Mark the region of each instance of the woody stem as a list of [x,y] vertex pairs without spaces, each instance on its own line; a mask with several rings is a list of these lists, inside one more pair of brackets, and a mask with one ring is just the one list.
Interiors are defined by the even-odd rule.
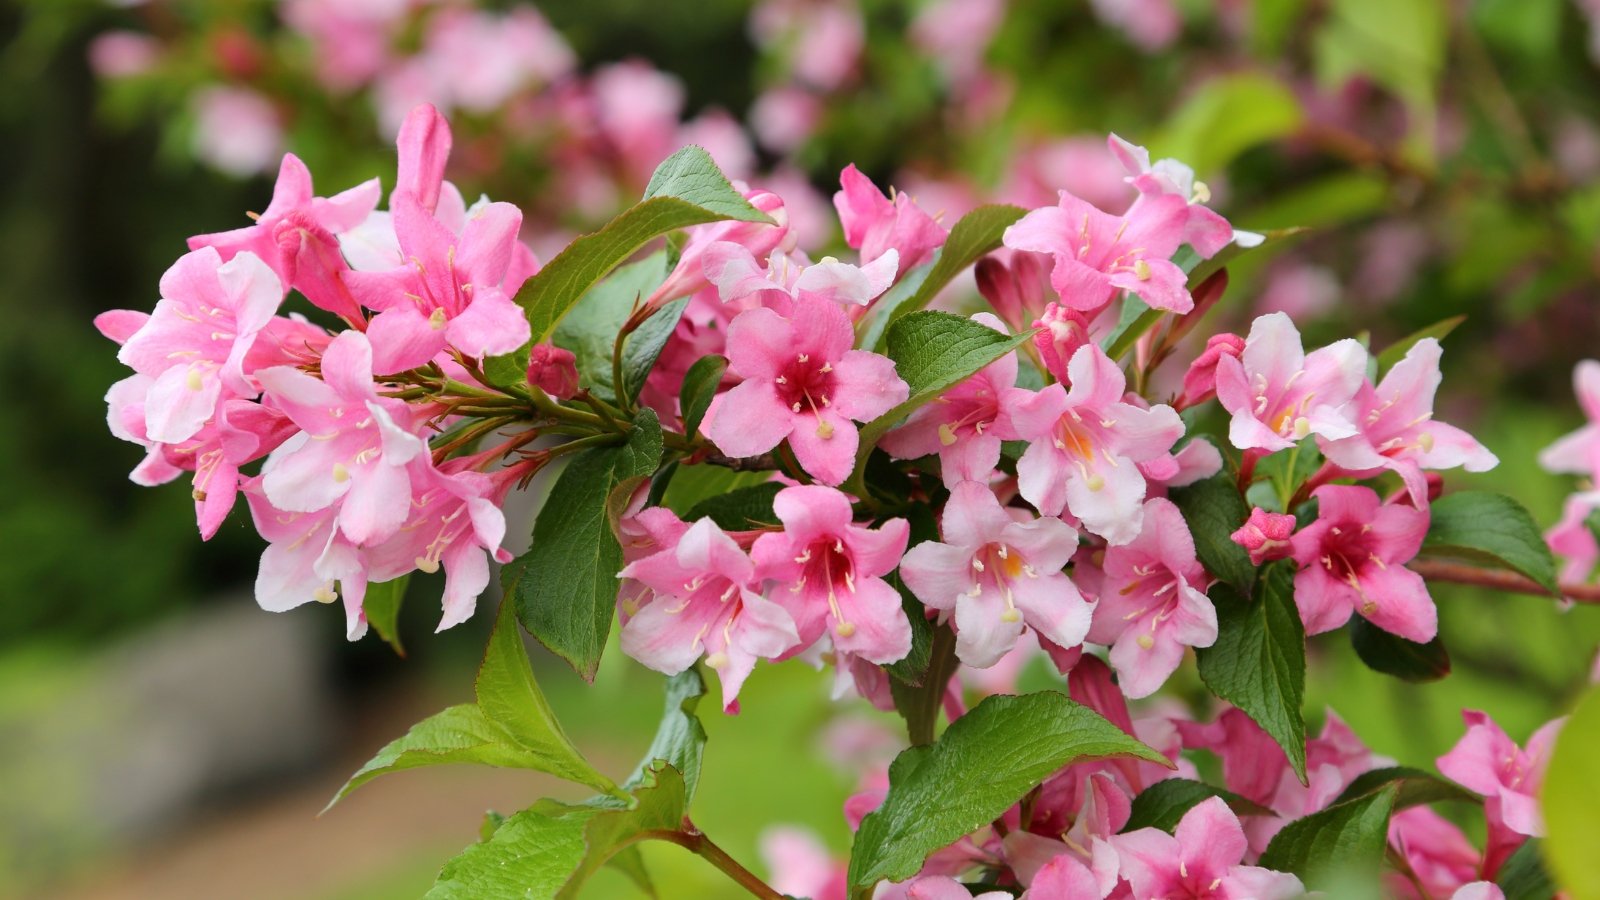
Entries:
[[667,841],[684,848],[702,857],[754,896],[766,900],[784,900],[784,896],[765,883],[713,842],[686,817],[679,830],[653,830],[642,833],[639,838]]
[[1414,559],[1406,566],[1426,579],[1484,587],[1510,592],[1549,597],[1558,596],[1582,603],[1600,604],[1600,585],[1565,583],[1559,584],[1559,594],[1553,594],[1542,585],[1519,574],[1506,571],[1482,569],[1471,565],[1430,559]]

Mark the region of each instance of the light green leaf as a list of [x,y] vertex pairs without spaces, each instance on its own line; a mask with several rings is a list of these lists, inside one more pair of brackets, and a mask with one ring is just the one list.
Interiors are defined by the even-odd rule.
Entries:
[[683,777],[686,797],[692,799],[697,786],[707,736],[695,710],[706,691],[704,680],[696,668],[691,668],[666,680],[665,711],[653,741],[636,770],[625,782],[625,788],[632,790],[644,782],[648,770],[656,763],[668,764]]
[[1053,691],[1016,696],[992,695],[952,723],[936,743],[903,751],[890,768],[890,788],[882,806],[864,819],[854,841],[848,878],[858,893],[883,880],[902,881],[918,871],[928,855],[996,818],[1029,790],[1066,765],[1088,759],[1130,757],[1168,765],[1164,756],[1130,737],[1098,714]]
[[1376,872],[1384,857],[1389,819],[1400,789],[1399,785],[1390,785],[1359,798],[1341,803],[1290,823],[1274,837],[1260,858],[1259,866],[1296,874],[1312,889],[1326,888],[1339,877],[1351,872]]
[[632,490],[657,469],[661,454],[661,433],[654,412],[642,409],[626,444],[589,449],[576,454],[557,480],[535,523],[531,549],[503,568],[502,581],[507,597],[514,599],[519,618],[533,636],[567,662],[587,680],[592,682],[610,630],[617,590],[616,574],[622,568],[622,555],[613,522]]
[[726,357],[708,354],[692,364],[686,374],[680,390],[680,409],[684,424],[684,433],[692,438],[698,429],[722,379],[728,364]]
[[1212,797],[1221,797],[1236,815],[1274,815],[1271,811],[1247,799],[1226,790],[1193,780],[1178,778],[1169,778],[1152,784],[1133,799],[1130,815],[1121,832],[1126,833],[1146,827],[1154,827],[1171,833],[1189,810],[1199,803]]
[[586,291],[647,241],[680,228],[728,219],[768,223],[773,220],[749,204],[730,184],[703,148],[691,146],[676,152],[659,166],[649,183],[642,202],[618,215],[598,232],[578,238],[525,283],[515,299],[527,312],[535,343],[543,343]]
[[[886,324],[891,327],[909,314],[922,310],[958,275],[974,264],[978,259],[1000,247],[1005,230],[1028,212],[1018,206],[995,204],[977,207],[958,220],[948,237],[931,269],[912,295],[892,308]],[[882,348],[877,340],[869,343],[864,339],[861,346]]]
[[1600,775],[1600,755],[1594,751],[1600,744],[1600,688],[1591,688],[1580,702],[1558,737],[1549,763],[1540,797],[1547,833],[1543,848],[1545,858],[1560,884],[1574,900],[1595,900],[1600,897],[1600,867],[1595,866],[1595,849],[1600,846]]
[[509,735],[489,721],[476,704],[462,704],[447,708],[415,725],[402,737],[386,745],[351,777],[328,804],[329,808],[360,786],[381,775],[419,767],[457,763],[472,763],[507,768],[536,768],[533,757],[515,746]]
[[368,622],[379,637],[393,648],[396,654],[404,658],[406,654],[398,633],[398,616],[409,580],[409,574],[387,582],[368,584],[362,607]]
[[1152,155],[1173,157],[1189,165],[1204,178],[1221,172],[1241,153],[1257,145],[1289,136],[1300,126],[1303,116],[1299,103],[1291,90],[1279,79],[1267,74],[1246,72],[1209,79],[1203,82],[1170,120],[1163,132],[1150,141]]
[[1432,503],[1430,527],[1421,550],[1423,554],[1455,557],[1520,573],[1554,593],[1558,590],[1554,560],[1540,530],[1527,510],[1510,497],[1489,492],[1464,491],[1447,494]]
[[609,400],[616,399],[617,391],[613,381],[613,352],[618,333],[642,298],[647,297],[666,278],[665,253],[655,253],[639,261],[623,266],[585,292],[573,309],[558,325],[552,337],[553,343],[573,352],[582,386]]
[[1302,710],[1305,673],[1305,641],[1303,628],[1293,597],[1293,574],[1290,565],[1282,562],[1265,567],[1257,581],[1253,599],[1246,599],[1226,585],[1219,585],[1210,592],[1218,617],[1218,638],[1211,647],[1197,650],[1199,676],[1215,695],[1236,705],[1282,746],[1300,781],[1305,782],[1306,740]]
[[573,811],[557,818],[529,809],[507,818],[486,841],[473,845],[445,864],[433,887],[425,896],[425,900],[516,900],[547,900],[554,897],[583,861],[585,849],[584,830],[588,820],[598,814],[598,810]]
[[558,810],[572,810],[562,815],[581,815],[589,809],[599,810],[586,818],[584,828],[584,855],[566,882],[554,896],[561,898],[576,898],[588,878],[620,851],[641,839],[641,833],[679,830],[688,811],[689,794],[683,776],[672,766],[662,763],[647,769],[632,794],[632,805],[624,808],[605,804],[606,798],[598,798],[589,805],[566,807],[545,800],[534,807],[550,814]]
[[1248,552],[1232,540],[1231,535],[1242,526],[1251,512],[1239,493],[1235,480],[1224,472],[1215,476],[1169,492],[1169,499],[1178,507],[1191,531],[1199,560],[1211,574],[1230,586],[1241,595],[1250,595],[1257,574]]
[[771,480],[772,472],[756,470],[738,471],[713,464],[679,465],[663,495],[662,503],[681,517],[688,517],[693,509],[704,501],[744,488],[753,487]]

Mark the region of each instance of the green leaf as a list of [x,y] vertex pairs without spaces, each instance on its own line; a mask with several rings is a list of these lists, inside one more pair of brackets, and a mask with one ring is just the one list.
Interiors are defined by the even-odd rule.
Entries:
[[629,403],[636,401],[649,375],[665,346],[675,330],[689,298],[683,297],[666,304],[638,327],[627,339],[623,354],[623,364],[624,392]]
[[890,788],[882,806],[864,819],[854,841],[849,872],[851,887],[861,891],[882,880],[901,881],[916,873],[928,855],[998,817],[1029,790],[1066,765],[1088,759],[1131,757],[1167,765],[1165,757],[1129,736],[1097,714],[1054,691],[1017,696],[992,695],[950,725],[936,743],[903,751],[890,768]]
[[1240,495],[1234,479],[1223,472],[1215,476],[1169,492],[1169,498],[1179,509],[1192,533],[1198,558],[1207,571],[1242,595],[1249,595],[1253,589],[1257,571],[1247,551],[1232,540],[1231,535],[1242,526],[1250,514],[1250,509]]
[[[1031,339],[1033,330],[1009,336],[965,317],[937,311],[919,311],[907,315],[891,324],[887,336],[887,355],[895,362],[897,374],[909,384],[909,399],[861,428],[857,470],[851,481],[859,483],[865,463],[878,439],[912,412],[987,365]],[[863,488],[852,492],[864,497]]]
[[1281,80],[1264,73],[1241,73],[1211,79],[1204,82],[1169,120],[1163,132],[1150,141],[1152,155],[1170,156],[1189,164],[1203,178],[1223,171],[1240,153],[1257,145],[1287,136],[1299,127],[1304,115],[1294,94]]
[[523,898],[527,900],[546,900],[555,896],[584,859],[586,821],[598,814],[599,810],[583,810],[559,817],[551,817],[532,810],[525,810],[506,819],[487,840],[471,846],[445,864],[424,900],[471,900]]
[[1166,311],[1149,307],[1142,299],[1130,294],[1125,296],[1117,324],[1101,345],[1111,359],[1118,360],[1133,348],[1138,339],[1155,326]]
[[1175,829],[1185,813],[1201,802],[1212,797],[1221,797],[1236,815],[1274,815],[1271,811],[1234,793],[1201,782],[1179,778],[1170,778],[1152,784],[1133,799],[1130,816],[1121,832],[1125,833],[1147,827],[1154,827],[1170,833]]
[[642,202],[618,215],[599,231],[578,238],[527,281],[515,299],[525,310],[532,328],[533,343],[544,343],[585,292],[647,241],[680,228],[728,219],[766,223],[773,221],[746,201],[730,184],[703,148],[691,146],[678,151],[662,163],[651,178]]
[[785,487],[782,483],[768,481],[757,485],[735,489],[726,493],[710,497],[696,504],[684,518],[690,522],[709,517],[721,528],[732,531],[752,530],[760,527],[778,525],[778,520],[773,510],[773,504],[776,494]]
[[1595,866],[1595,848],[1600,847],[1600,804],[1595,803],[1600,794],[1600,755],[1594,751],[1600,744],[1600,688],[1590,688],[1562,729],[1551,756],[1540,797],[1547,833],[1544,845],[1545,857],[1562,887],[1576,900],[1593,900],[1600,897],[1600,866]]
[[1395,766],[1371,770],[1357,776],[1332,803],[1339,804],[1397,785],[1398,791],[1394,804],[1395,810],[1442,802],[1459,802],[1482,804],[1482,798],[1466,789],[1419,769],[1401,766]]
[[661,433],[654,412],[642,410],[624,445],[588,449],[575,455],[557,480],[536,521],[530,550],[504,567],[501,578],[507,596],[515,601],[518,617],[533,636],[572,666],[584,679],[592,682],[610,630],[617,590],[616,574],[622,568],[622,555],[613,522],[632,489],[655,471],[661,456]]
[[1558,590],[1554,561],[1550,550],[1532,516],[1516,501],[1506,496],[1488,492],[1465,491],[1446,494],[1431,504],[1432,519],[1421,553],[1455,557],[1520,573],[1554,593]]
[[1391,785],[1359,798],[1341,803],[1290,823],[1273,838],[1259,860],[1259,866],[1299,875],[1310,889],[1324,888],[1346,873],[1376,871],[1384,859],[1389,818],[1400,789],[1399,785]]
[[857,346],[881,352],[888,327],[901,307],[918,292],[936,266],[943,251],[936,250],[932,260],[905,273],[882,295],[874,301],[868,314],[857,326],[858,335]]
[[398,656],[405,657],[405,651],[398,633],[398,615],[409,580],[409,574],[387,582],[368,584],[362,607],[368,622],[383,641],[390,645]]
[[680,390],[680,407],[686,436],[692,437],[697,431],[722,379],[728,364],[727,358],[717,355],[708,355],[694,362],[688,370]]
[[697,669],[692,667],[666,681],[665,711],[653,741],[636,770],[623,785],[630,791],[643,783],[647,771],[656,763],[666,763],[683,776],[687,798],[692,799],[697,786],[707,736],[695,710],[706,691],[704,680]]
[[744,488],[763,484],[772,479],[772,472],[756,470],[738,471],[714,464],[679,465],[662,497],[662,503],[681,517],[688,517],[693,509],[706,500]]
[[[1011,205],[994,204],[980,206],[967,213],[953,227],[930,271],[922,281],[915,293],[894,308],[887,323],[891,330],[895,323],[912,313],[923,310],[954,278],[981,258],[999,247],[1005,230],[1026,214],[1027,210]],[[863,346],[872,347],[879,346],[876,342],[869,344],[863,341]]]
[[1502,888],[1507,900],[1551,900],[1557,889],[1544,861],[1543,852],[1543,841],[1539,839],[1528,839],[1505,860],[1496,876],[1496,883]]
[[419,767],[459,763],[471,763],[508,768],[533,768],[532,757],[513,745],[509,736],[487,719],[477,704],[462,704],[450,707],[416,724],[402,737],[386,745],[354,774],[329,802],[327,809],[356,789],[380,775]]
[[1416,331],[1385,348],[1376,358],[1377,369],[1380,376],[1402,360],[1412,347],[1422,340],[1428,338],[1443,339],[1465,321],[1467,316],[1462,314],[1446,318]]
[[1350,640],[1357,655],[1365,665],[1375,671],[1412,682],[1429,682],[1445,678],[1451,671],[1450,656],[1439,636],[1426,643],[1417,643],[1382,630],[1359,615],[1351,618]]
[[[931,627],[927,664],[919,673],[920,679],[914,684],[905,679],[892,677],[888,684],[896,710],[905,722],[910,743],[915,747],[932,743],[939,715],[949,682],[959,664],[955,652],[955,636],[948,623]],[[903,597],[903,607],[910,616],[912,611],[905,606]]]
[[[655,253],[640,261],[623,266],[584,293],[570,314],[560,322],[551,339],[555,344],[573,352],[581,386],[609,400],[617,399],[617,389],[613,382],[613,350],[618,334],[642,298],[647,297],[666,278],[665,253]],[[634,345],[631,338],[625,348],[625,354]]]
[[582,816],[591,808],[599,811],[584,817],[584,855],[567,881],[555,895],[559,898],[574,898],[590,876],[622,850],[637,841],[642,832],[679,830],[688,810],[689,794],[684,778],[674,767],[663,763],[647,769],[633,792],[631,806],[619,808],[608,803],[608,798],[597,798],[588,804],[570,807],[543,800],[534,807],[550,815],[560,810],[563,817],[576,814]]
[[1215,587],[1210,594],[1217,611],[1219,635],[1213,646],[1197,650],[1198,674],[1213,694],[1239,707],[1281,745],[1301,782],[1305,782],[1306,740],[1302,708],[1306,665],[1304,631],[1293,597],[1293,570],[1286,562],[1266,566],[1257,582],[1254,598],[1247,601],[1226,584]]

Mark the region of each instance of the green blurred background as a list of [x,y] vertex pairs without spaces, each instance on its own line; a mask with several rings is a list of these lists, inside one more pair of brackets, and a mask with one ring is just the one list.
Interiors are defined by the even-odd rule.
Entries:
[[[157,279],[190,234],[232,227],[270,196],[270,180],[225,177],[191,159],[183,98],[195,82],[221,77],[199,49],[145,82],[98,84],[84,59],[95,34],[147,23],[147,13],[83,0],[10,0],[0,8],[0,310],[0,381],[11,401],[0,457],[0,896],[386,898],[421,894],[442,862],[472,840],[485,808],[509,812],[566,788],[524,773],[434,769],[384,779],[317,819],[332,790],[375,749],[421,716],[466,697],[489,617],[433,637],[435,583],[415,582],[402,618],[405,660],[374,639],[345,644],[335,609],[309,608],[281,617],[256,610],[248,594],[260,543],[240,510],[208,545],[196,540],[186,488],[139,489],[125,479],[139,452],[106,432],[102,394],[122,371],[89,319],[102,309],[152,307]],[[850,82],[819,94],[825,112],[808,141],[760,162],[800,172],[824,193],[851,160],[882,182],[955,184],[974,197],[998,191],[1032,146],[1114,131],[1190,162],[1218,188],[1218,208],[1242,228],[1313,227],[1304,237],[1240,263],[1215,327],[1238,329],[1267,306],[1293,308],[1313,341],[1366,333],[1375,348],[1449,315],[1469,316],[1446,343],[1442,417],[1468,427],[1503,460],[1497,471],[1452,482],[1512,494],[1550,525],[1572,484],[1537,469],[1536,451],[1580,422],[1568,381],[1573,363],[1596,352],[1597,245],[1600,241],[1600,85],[1581,8],[1568,0],[1184,0],[1175,44],[1143,49],[1082,2],[1014,2],[982,56],[1007,92],[977,114],[905,36],[921,3],[863,0],[866,48]],[[1364,670],[1339,634],[1313,640],[1308,709],[1335,708],[1377,752],[1425,766],[1459,737],[1462,706],[1486,709],[1519,740],[1572,701],[1600,643],[1600,609],[1561,610],[1545,600],[1439,586],[1441,629],[1456,668],[1442,683],[1409,686]],[[823,748],[837,713],[825,677],[792,663],[756,671],[737,718],[706,710],[710,749],[694,818],[737,857],[759,867],[758,835],[775,821],[808,825],[838,854],[849,845],[839,806],[854,784]],[[543,7],[584,68],[640,56],[682,79],[690,113],[715,104],[741,118],[761,92],[788,77],[781,52],[752,43],[747,3],[601,0]],[[541,677],[561,718],[602,769],[627,772],[655,726],[660,680],[613,652],[592,688],[534,648]],[[284,76],[270,88],[298,105],[286,137],[327,187],[392,172],[393,154],[359,96],[331,100]],[[276,53],[269,3],[170,3],[175,32],[199,48],[218,29],[247,28]],[[455,173],[466,191],[533,205],[560,168],[510,155],[501,166]],[[715,873],[674,847],[649,846],[645,852],[668,896],[733,897]],[[493,134],[493,117],[460,116],[460,133]],[[556,211],[550,227],[574,232],[595,222]],[[1174,686],[1197,704],[1203,696],[1188,666]],[[609,873],[591,896],[631,896]]]

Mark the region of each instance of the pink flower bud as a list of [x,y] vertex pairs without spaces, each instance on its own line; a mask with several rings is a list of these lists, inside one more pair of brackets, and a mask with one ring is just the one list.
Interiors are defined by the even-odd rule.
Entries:
[[1082,313],[1055,303],[1049,303],[1041,317],[1033,322],[1033,327],[1046,329],[1034,336],[1034,341],[1046,369],[1062,383],[1070,383],[1068,365],[1074,353],[1083,346],[1092,342],[1088,334],[1089,322]]
[[552,397],[559,400],[568,400],[574,397],[579,389],[579,380],[575,365],[575,356],[571,351],[548,344],[537,344],[530,347],[528,374],[528,384],[539,388]]
[[1191,365],[1183,378],[1184,393],[1178,408],[1185,408],[1205,401],[1216,393],[1216,372],[1219,360],[1225,356],[1240,357],[1245,345],[1245,339],[1235,334],[1223,333],[1209,338],[1205,350]]
[[979,292],[1013,330],[1021,330],[1029,322],[1043,316],[1053,293],[1049,285],[1048,260],[1040,254],[1017,252],[1012,254],[1009,265],[993,255],[979,260],[975,272]]
[[1290,542],[1297,520],[1293,515],[1270,513],[1257,506],[1252,511],[1245,524],[1230,536],[1233,541],[1248,551],[1253,564],[1260,565],[1267,561],[1289,557],[1293,551]]

